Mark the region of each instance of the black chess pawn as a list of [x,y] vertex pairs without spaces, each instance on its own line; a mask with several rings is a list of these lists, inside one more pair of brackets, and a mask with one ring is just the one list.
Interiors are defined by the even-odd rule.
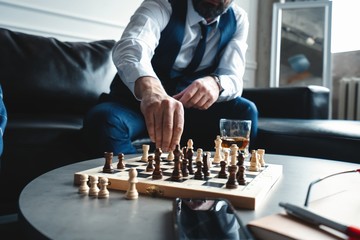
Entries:
[[186,158],[187,147],[185,146],[183,147],[181,152],[182,152],[181,156],[182,160],[184,158]]
[[188,159],[185,158],[182,160],[181,169],[183,177],[188,177],[189,173],[188,168]]
[[194,153],[193,148],[187,148],[187,149],[186,153],[185,158],[188,159],[188,170],[189,174],[192,174],[190,175],[194,174],[193,165],[193,155]]
[[238,182],[237,184],[236,176],[237,166],[235,165],[230,165],[228,168],[229,175],[228,180],[226,184],[226,188],[230,189],[234,189],[238,187]]
[[245,172],[244,162],[245,158],[245,153],[242,151],[240,151],[237,157],[238,162],[237,163],[238,169],[236,174],[236,178],[239,185],[246,185]]
[[202,170],[204,174],[205,177],[209,177],[210,175],[209,167],[210,163],[210,161],[208,153],[204,153],[206,154],[203,154],[203,165]]
[[124,158],[124,154],[123,153],[119,153],[118,156],[118,160],[117,169],[125,169],[124,163],[123,162]]
[[152,174],[152,179],[162,179],[162,171],[160,167],[161,158],[162,150],[159,148],[158,147],[155,151],[155,158],[154,156],[155,164],[155,168]]
[[103,172],[106,173],[113,173],[114,171],[112,164],[113,154],[112,152],[105,152],[104,155],[105,159],[105,163],[103,168]]
[[181,168],[181,163],[180,158],[181,160],[181,153],[182,155],[179,145],[177,145],[174,151],[174,168],[172,173],[171,180],[175,181],[179,181],[182,177]]
[[239,166],[238,169],[237,180],[240,186],[241,185],[246,185],[247,182],[245,178],[245,167],[243,166]]
[[146,168],[146,172],[150,172],[154,170],[154,167],[153,163],[154,159],[153,155],[149,155],[148,158],[148,163]]
[[218,174],[218,177],[221,178],[226,179],[228,175],[226,171],[226,163],[223,159],[220,163],[220,170]]
[[202,163],[201,161],[197,161],[196,164],[197,170],[194,174],[194,179],[201,180],[203,180],[204,179],[202,171]]

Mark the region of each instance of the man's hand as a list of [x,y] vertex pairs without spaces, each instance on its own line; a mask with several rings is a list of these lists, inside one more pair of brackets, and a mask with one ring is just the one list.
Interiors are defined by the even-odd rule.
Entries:
[[182,103],[167,95],[159,80],[151,77],[142,77],[137,80],[135,86],[135,94],[141,101],[140,107],[145,119],[146,124],[149,136],[152,141],[155,142],[157,148],[160,148],[166,152],[174,150],[176,145],[180,143],[181,136],[183,131],[184,123],[184,109]]
[[200,78],[194,81],[194,82],[181,92],[173,96],[174,98],[178,100],[187,108],[196,108],[201,110],[205,110],[209,108],[218,98],[220,89],[213,76],[208,76],[206,77]]

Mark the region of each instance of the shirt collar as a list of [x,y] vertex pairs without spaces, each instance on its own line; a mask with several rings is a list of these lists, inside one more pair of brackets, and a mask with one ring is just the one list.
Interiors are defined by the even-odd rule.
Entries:
[[[188,5],[187,10],[188,14],[187,15],[187,19],[189,23],[190,27],[191,27],[197,24],[201,21],[207,25],[206,20],[195,11],[192,0],[188,0]],[[208,24],[212,24],[212,23],[217,22],[216,25],[216,27],[219,21],[220,17],[219,15],[218,17],[214,19],[211,23],[208,23]]]

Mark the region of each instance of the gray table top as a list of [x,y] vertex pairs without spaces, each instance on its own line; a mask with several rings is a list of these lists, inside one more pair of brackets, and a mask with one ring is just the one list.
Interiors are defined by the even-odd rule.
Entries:
[[[125,192],[110,190],[110,197],[106,199],[99,199],[81,195],[77,193],[78,187],[73,184],[74,173],[102,165],[105,161],[101,158],[73,164],[56,169],[42,175],[30,182],[23,190],[19,199],[19,210],[22,221],[30,225],[32,229],[44,236],[53,239],[158,239],[174,239],[172,212],[172,199],[155,198],[140,194],[137,200],[125,200]],[[312,158],[281,155],[265,154],[266,163],[283,164],[283,175],[269,193],[263,203],[254,210],[236,210],[240,217],[245,224],[254,219],[284,211],[278,205],[279,201],[303,205],[307,189],[310,182],[320,177],[339,171],[359,168],[358,164]]]

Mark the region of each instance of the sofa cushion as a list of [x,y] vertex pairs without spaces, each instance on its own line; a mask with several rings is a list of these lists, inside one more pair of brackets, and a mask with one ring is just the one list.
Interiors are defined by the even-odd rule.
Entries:
[[116,72],[116,70],[111,59],[111,52],[115,42],[114,40],[105,40],[90,42],[64,42],[56,39],[16,32],[0,28],[0,83],[3,89],[4,95],[4,99],[9,115],[15,112],[22,113],[33,112],[50,113],[68,112],[82,114],[98,100],[98,96],[103,92],[108,92],[110,84]]
[[258,125],[258,130],[257,145],[261,147],[265,147],[268,153],[293,155],[313,157],[351,162],[360,163],[360,159],[355,149],[358,149],[360,140],[360,122],[347,120],[316,120],[294,119],[266,118],[260,118]]

